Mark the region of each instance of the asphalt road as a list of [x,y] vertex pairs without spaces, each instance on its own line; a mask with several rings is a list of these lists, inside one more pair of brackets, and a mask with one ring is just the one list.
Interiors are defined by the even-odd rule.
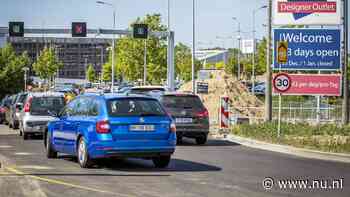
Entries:
[[[56,197],[69,196],[73,197],[84,196],[113,196],[130,197],[134,196],[151,197],[177,196],[181,197],[194,196],[222,197],[230,196],[234,197],[245,196],[250,197],[259,196],[350,196],[350,164],[300,158],[283,154],[254,149],[238,145],[230,142],[212,139],[205,146],[197,146],[192,140],[185,140],[184,145],[178,145],[170,166],[166,169],[155,169],[151,161],[131,159],[123,160],[100,160],[98,166],[92,169],[81,169],[73,157],[61,155],[59,159],[47,159],[44,154],[44,147],[40,138],[32,140],[24,141],[19,137],[17,132],[9,129],[4,126],[0,126],[0,160],[2,167],[0,171],[0,196],[51,196]],[[279,189],[278,181],[283,179],[312,180],[326,180],[341,179],[343,189]],[[267,190],[263,188],[262,181],[268,176],[274,179],[273,189]]]

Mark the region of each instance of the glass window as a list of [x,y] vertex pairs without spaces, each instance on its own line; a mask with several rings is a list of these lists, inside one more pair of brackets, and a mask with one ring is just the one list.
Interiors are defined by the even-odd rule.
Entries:
[[165,115],[165,113],[160,104],[157,100],[150,99],[136,98],[126,98],[124,99],[108,100],[107,105],[109,115],[113,117],[122,116],[148,116],[146,115],[153,116],[161,116]]
[[195,96],[163,96],[161,100],[161,102],[165,108],[190,108],[199,109],[203,109],[204,107],[199,97]]
[[31,106],[30,109],[31,109],[30,113],[33,115],[41,115],[46,116],[50,115],[49,112],[50,111],[55,113],[59,113],[59,111],[63,108],[65,104],[64,99],[63,97],[34,97],[32,100]]

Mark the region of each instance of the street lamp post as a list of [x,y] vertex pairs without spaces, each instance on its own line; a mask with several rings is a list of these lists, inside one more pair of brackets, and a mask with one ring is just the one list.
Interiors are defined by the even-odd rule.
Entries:
[[[112,78],[111,82],[112,80],[111,88],[111,92],[114,93],[114,86],[115,70],[114,66],[115,58],[115,36],[113,33],[112,42],[112,73],[111,80]],[[116,9],[114,5],[115,4],[107,3],[109,2],[100,1],[96,1],[96,3],[110,6],[113,8],[113,30],[115,30],[116,26]]]
[[144,67],[143,80],[143,84],[146,85],[147,83],[147,41],[145,38],[144,43]]
[[257,9],[253,10],[253,32],[252,30],[253,38],[253,45],[254,49],[253,47],[252,64],[252,93],[255,94],[255,59],[256,47],[255,30],[256,32],[255,27],[255,20],[256,12],[263,9],[267,8],[267,6],[265,5]]
[[238,32],[237,30],[238,34],[237,39],[238,43],[238,47],[237,60],[238,64],[237,69],[237,77],[239,81],[240,79],[240,58],[241,42],[241,32],[240,23],[236,17],[231,18],[238,23]]
[[24,92],[26,92],[27,88],[27,73],[29,70],[29,68],[28,67],[24,67],[23,69],[24,73]]
[[192,1],[193,9],[193,13],[191,14],[193,14],[192,18],[193,22],[192,41],[192,92],[195,93],[195,82],[196,84],[195,79],[195,0]]

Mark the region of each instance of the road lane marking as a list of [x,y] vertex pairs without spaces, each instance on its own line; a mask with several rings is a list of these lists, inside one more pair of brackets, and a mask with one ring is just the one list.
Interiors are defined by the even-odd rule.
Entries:
[[108,191],[98,189],[84,186],[74,184],[66,182],[59,180],[52,179],[46,178],[41,177],[32,175],[27,175],[23,172],[20,171],[15,168],[9,167],[5,167],[6,170],[15,174],[20,175],[26,176],[31,178],[37,180],[53,184],[56,184],[70,187],[84,190],[96,192],[101,193],[109,194],[117,196],[129,197],[133,197],[133,196],[125,194],[115,193]]
[[25,156],[30,155],[34,155],[34,153],[24,152],[17,152],[13,154],[16,155],[21,155]]
[[19,166],[15,166],[18,168],[24,169],[28,169],[43,170],[50,170],[54,169],[54,168],[47,166],[31,165],[21,165]]
[[5,148],[3,149],[11,148],[14,146],[6,145],[0,145],[0,148]]

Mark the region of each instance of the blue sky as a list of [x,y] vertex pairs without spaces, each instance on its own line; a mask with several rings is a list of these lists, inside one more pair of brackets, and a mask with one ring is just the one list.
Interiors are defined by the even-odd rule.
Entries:
[[[52,28],[70,28],[71,21],[86,21],[88,24],[88,28],[111,28],[113,23],[112,12],[112,8],[102,5],[96,4],[96,0],[1,0],[0,13],[0,26],[7,26],[9,21],[24,21],[26,27],[41,28],[39,27]],[[232,17],[237,17],[241,24],[242,31],[248,32],[252,32],[252,11],[257,8],[265,4],[267,0],[196,0],[197,16],[196,22],[198,47],[210,47],[219,46],[232,47],[234,41],[230,39],[223,40],[216,37],[237,37],[237,22],[233,21]],[[160,13],[163,17],[163,23],[167,24],[167,0],[105,0],[116,5],[117,13],[117,29],[125,29],[129,24],[139,16],[143,16],[149,13]],[[192,0],[171,0],[171,23],[172,28],[175,32],[176,42],[183,42],[189,45],[192,41]],[[267,17],[266,10],[260,10],[256,16],[256,22],[257,38],[260,38],[267,33],[261,24],[266,23]],[[251,33],[245,33],[241,36],[247,38],[251,37]],[[238,42],[235,41],[235,47]]]

